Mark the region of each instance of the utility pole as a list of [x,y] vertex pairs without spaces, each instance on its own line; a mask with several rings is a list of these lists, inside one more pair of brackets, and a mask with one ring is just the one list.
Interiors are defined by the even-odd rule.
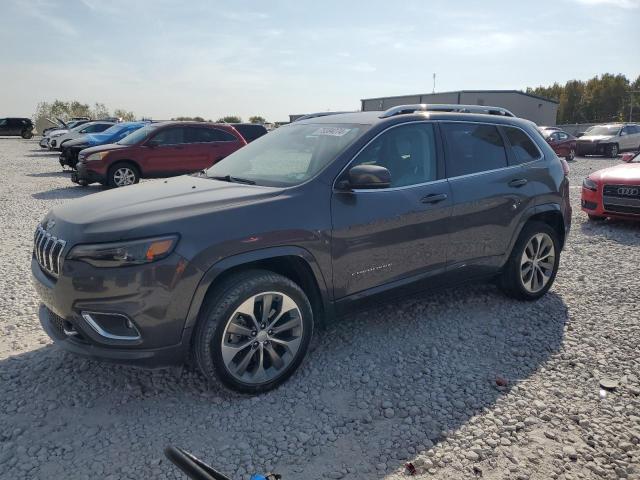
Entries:
[[433,89],[432,93],[434,93],[435,95],[436,85],[436,73],[433,73]]

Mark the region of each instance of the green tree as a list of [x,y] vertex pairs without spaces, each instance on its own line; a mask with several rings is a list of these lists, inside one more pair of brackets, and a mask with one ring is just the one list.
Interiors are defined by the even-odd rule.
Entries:
[[134,121],[136,120],[136,116],[132,111],[128,111],[123,109],[117,109],[115,110],[114,111],[113,116],[122,120],[123,121]]
[[219,118],[216,122],[217,123],[241,123],[242,121],[241,117],[239,116],[233,115],[230,115]]
[[257,116],[252,116],[249,118],[249,122],[251,123],[258,124],[262,124],[266,123],[266,119],[264,117],[256,115]]

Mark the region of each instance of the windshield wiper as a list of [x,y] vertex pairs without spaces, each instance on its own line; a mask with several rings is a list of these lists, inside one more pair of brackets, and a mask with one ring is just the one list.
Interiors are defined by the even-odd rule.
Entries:
[[236,177],[230,175],[226,175],[224,176],[213,176],[208,178],[210,178],[223,181],[237,183],[241,183],[245,184],[254,185],[256,182],[252,180]]

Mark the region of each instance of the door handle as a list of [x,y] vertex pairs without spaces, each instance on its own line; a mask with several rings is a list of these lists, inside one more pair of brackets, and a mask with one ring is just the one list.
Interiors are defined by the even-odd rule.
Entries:
[[427,204],[433,204],[446,200],[448,197],[446,193],[442,193],[438,194],[431,194],[427,195],[421,199],[421,202]]
[[523,186],[527,184],[528,180],[524,178],[520,178],[522,179],[515,179],[511,180],[508,184],[510,187],[514,187],[518,188]]

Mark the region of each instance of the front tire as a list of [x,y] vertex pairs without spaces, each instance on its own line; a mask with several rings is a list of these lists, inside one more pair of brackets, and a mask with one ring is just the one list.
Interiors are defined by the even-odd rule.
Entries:
[[276,387],[288,379],[298,368],[306,356],[313,333],[313,314],[308,298],[299,286],[286,277],[269,271],[253,270],[231,275],[210,293],[202,308],[192,343],[192,352],[199,370],[211,381],[218,380],[227,387],[238,392],[254,394],[265,392]]
[[547,224],[541,222],[533,221],[525,225],[515,245],[499,279],[499,284],[504,293],[513,298],[520,300],[530,301],[539,299],[551,288],[557,273],[560,257],[560,246],[557,232]]
[[109,169],[107,177],[107,184],[110,188],[114,188],[137,184],[140,179],[140,173],[136,166],[128,162],[122,162],[114,165]]
[[611,144],[606,146],[605,152],[607,157],[612,158],[617,158],[619,150],[618,145],[616,144]]

